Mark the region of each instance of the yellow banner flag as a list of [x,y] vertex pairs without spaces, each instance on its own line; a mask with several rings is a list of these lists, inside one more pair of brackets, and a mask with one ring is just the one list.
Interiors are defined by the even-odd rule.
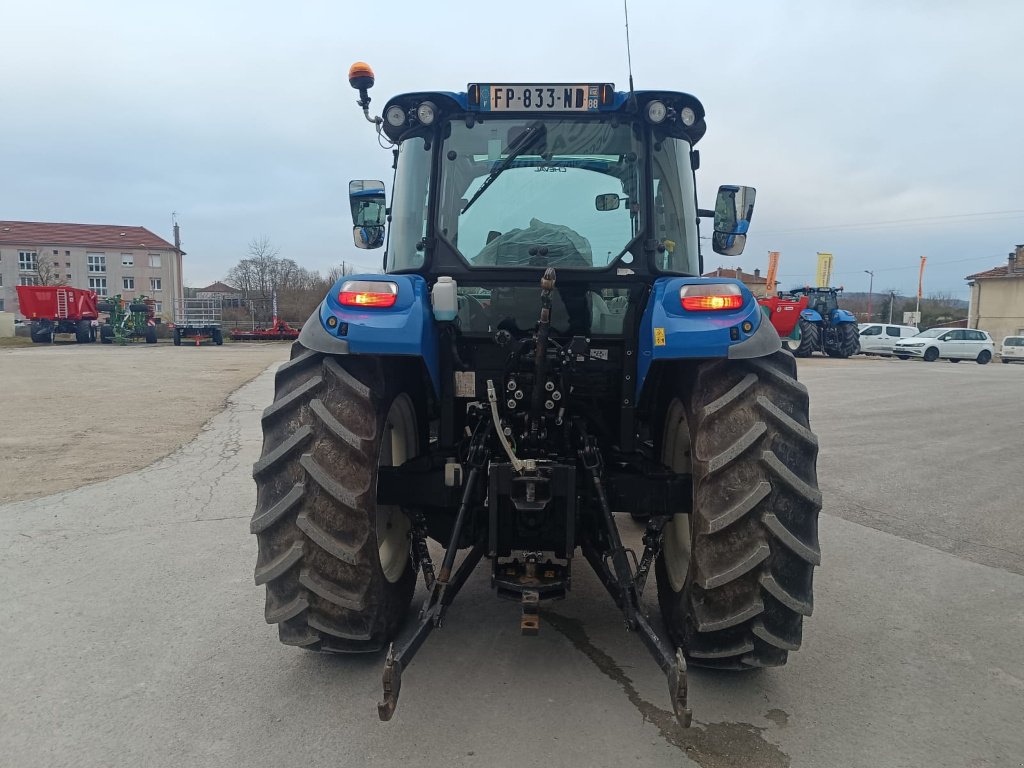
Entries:
[[926,256],[921,256],[920,259],[919,282],[917,296],[919,300],[922,298],[923,288],[923,275],[925,267],[926,261]]
[[831,253],[817,252],[818,257],[816,279],[816,287],[830,287],[832,270],[833,256]]

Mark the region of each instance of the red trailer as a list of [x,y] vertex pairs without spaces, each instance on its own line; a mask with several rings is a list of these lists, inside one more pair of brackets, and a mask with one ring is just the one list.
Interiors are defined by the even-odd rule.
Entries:
[[796,333],[801,311],[807,308],[809,301],[806,295],[798,297],[781,293],[773,297],[758,299],[758,302],[781,338],[785,340],[791,337],[798,339],[800,334]]
[[96,334],[94,322],[98,321],[97,294],[91,290],[62,286],[17,286],[20,313],[31,321],[31,338],[34,343],[51,343],[56,333],[74,333],[78,343],[95,342]]

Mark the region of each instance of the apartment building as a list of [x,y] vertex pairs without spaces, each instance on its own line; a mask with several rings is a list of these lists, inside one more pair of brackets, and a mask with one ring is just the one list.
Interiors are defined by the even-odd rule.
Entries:
[[19,313],[16,285],[61,283],[94,290],[101,296],[121,295],[128,299],[145,296],[155,300],[157,316],[166,321],[172,320],[174,301],[182,296],[181,253],[170,243],[142,227],[9,221],[0,221],[0,311]]

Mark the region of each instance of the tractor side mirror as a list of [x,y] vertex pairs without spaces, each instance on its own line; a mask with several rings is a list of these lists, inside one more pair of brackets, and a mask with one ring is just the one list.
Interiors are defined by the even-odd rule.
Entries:
[[746,237],[753,211],[756,191],[753,187],[731,185],[724,185],[719,188],[714,215],[714,233],[712,239],[713,250],[719,254],[733,256],[741,254],[745,246]]
[[387,209],[383,182],[375,180],[352,180],[349,186],[349,195],[353,226],[353,240],[358,249],[374,249],[383,246]]
[[601,211],[609,211],[618,209],[620,206],[620,199],[618,194],[612,193],[602,194],[596,196],[595,203],[596,210]]

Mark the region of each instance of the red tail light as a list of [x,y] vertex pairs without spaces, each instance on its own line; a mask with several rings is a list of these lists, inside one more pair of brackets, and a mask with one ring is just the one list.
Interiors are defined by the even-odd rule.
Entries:
[[729,310],[739,309],[743,303],[742,296],[733,296],[735,295],[723,296],[719,295],[717,296],[700,296],[686,297],[682,298],[682,305],[684,309],[695,311],[706,311]]
[[397,284],[383,281],[364,281],[356,280],[343,283],[339,295],[339,301],[343,306],[360,307],[375,307],[384,308],[391,307],[396,303],[398,288]]
[[683,286],[680,290],[680,299],[682,308],[691,311],[726,311],[739,309],[743,306],[744,300],[739,287],[733,284],[723,283],[697,284]]

